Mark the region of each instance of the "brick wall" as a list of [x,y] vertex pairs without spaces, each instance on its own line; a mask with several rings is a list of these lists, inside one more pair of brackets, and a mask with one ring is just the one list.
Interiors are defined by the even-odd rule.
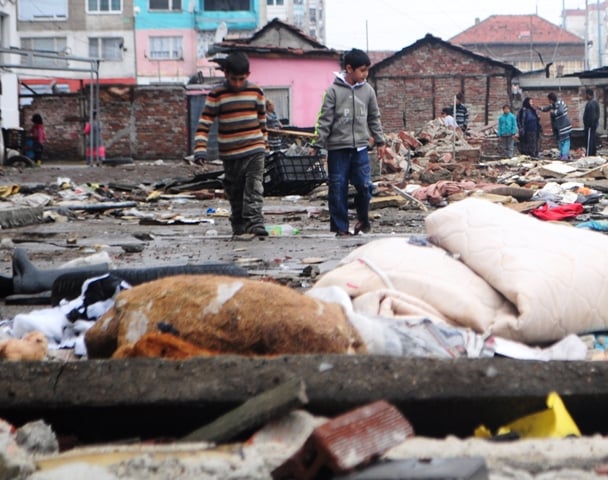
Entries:
[[[188,132],[187,101],[184,88],[180,86],[102,86],[100,90],[100,117],[103,127],[102,137],[107,151],[107,157],[131,157],[137,159],[180,159],[188,153]],[[21,125],[28,129],[31,125],[30,119],[33,113],[40,113],[44,120],[47,136],[46,152],[52,160],[84,160],[84,151],[87,139],[81,133],[88,118],[89,93],[84,91],[80,93],[36,96],[31,105],[23,107],[21,113]]]
[[421,41],[416,48],[405,50],[401,55],[397,54],[393,60],[372,70],[372,83],[376,89],[384,127],[386,131],[397,131],[404,128],[414,132],[431,119],[436,118],[444,107],[452,106],[454,95],[460,91],[464,92],[465,102],[469,109],[470,124],[473,128],[483,126],[496,120],[501,111],[502,104],[509,102],[510,86],[511,81],[510,70],[499,64],[448,46],[442,41]]

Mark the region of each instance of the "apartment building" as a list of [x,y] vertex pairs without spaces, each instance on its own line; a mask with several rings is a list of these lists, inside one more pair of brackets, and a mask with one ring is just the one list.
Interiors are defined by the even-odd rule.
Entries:
[[[135,58],[134,15],[133,0],[19,0],[17,4],[17,30],[20,40],[20,47],[24,50],[49,53],[57,56],[21,56],[20,62],[25,68],[19,73],[20,81],[32,90],[44,90],[43,86],[56,91],[75,91],[91,79],[91,70],[96,68],[101,83],[123,83],[130,84],[135,82]],[[91,63],[86,59],[97,59],[99,64]]]
[[592,1],[588,0],[586,8],[568,9],[563,10],[563,17],[564,28],[585,40],[586,48],[584,57],[586,70],[598,68],[606,65],[608,60],[608,1]]
[[324,0],[262,0],[261,9],[261,16],[267,23],[275,18],[295,26],[311,37],[323,44],[327,43],[326,42],[325,15]]
[[[4,128],[17,128],[19,124],[18,85],[17,73],[13,68],[5,67],[0,70],[0,125]],[[4,51],[19,44],[16,28],[16,0],[0,2],[0,48]],[[14,65],[19,61],[18,56],[5,53],[0,54],[0,62],[4,65]]]

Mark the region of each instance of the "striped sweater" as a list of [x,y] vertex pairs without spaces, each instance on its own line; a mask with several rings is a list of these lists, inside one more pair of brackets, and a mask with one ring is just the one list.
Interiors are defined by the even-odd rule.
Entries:
[[265,98],[262,90],[257,86],[248,82],[242,90],[237,91],[230,89],[227,83],[217,87],[208,94],[203,111],[199,119],[197,130],[195,136],[194,153],[206,153],[210,129],[215,119],[218,118],[218,144],[220,156],[222,160],[238,159],[256,153],[265,151],[267,138],[266,125]]

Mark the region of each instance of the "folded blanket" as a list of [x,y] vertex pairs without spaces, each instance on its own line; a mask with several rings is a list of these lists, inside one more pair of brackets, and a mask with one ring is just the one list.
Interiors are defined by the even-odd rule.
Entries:
[[605,330],[608,326],[608,238],[601,233],[574,228],[563,224],[548,223],[483,200],[466,199],[431,213],[426,219],[426,230],[432,242],[459,257],[461,261],[513,304],[517,312],[515,317],[497,316],[493,319],[492,331],[498,335],[528,343],[555,341],[573,333],[579,334],[591,331]]

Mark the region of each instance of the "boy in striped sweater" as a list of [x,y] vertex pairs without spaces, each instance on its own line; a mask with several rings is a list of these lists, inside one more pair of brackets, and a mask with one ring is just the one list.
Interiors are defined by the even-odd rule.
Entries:
[[217,117],[218,123],[218,141],[219,153],[224,169],[224,189],[231,206],[230,220],[234,236],[249,233],[259,236],[267,236],[262,210],[263,204],[263,181],[264,163],[267,146],[266,115],[264,94],[261,88],[249,82],[249,60],[244,53],[237,52],[229,54],[221,65],[224,72],[225,82],[211,91],[207,96],[204,108],[199,119],[198,127],[195,135],[194,156],[197,162],[203,161],[206,156],[210,128]]

